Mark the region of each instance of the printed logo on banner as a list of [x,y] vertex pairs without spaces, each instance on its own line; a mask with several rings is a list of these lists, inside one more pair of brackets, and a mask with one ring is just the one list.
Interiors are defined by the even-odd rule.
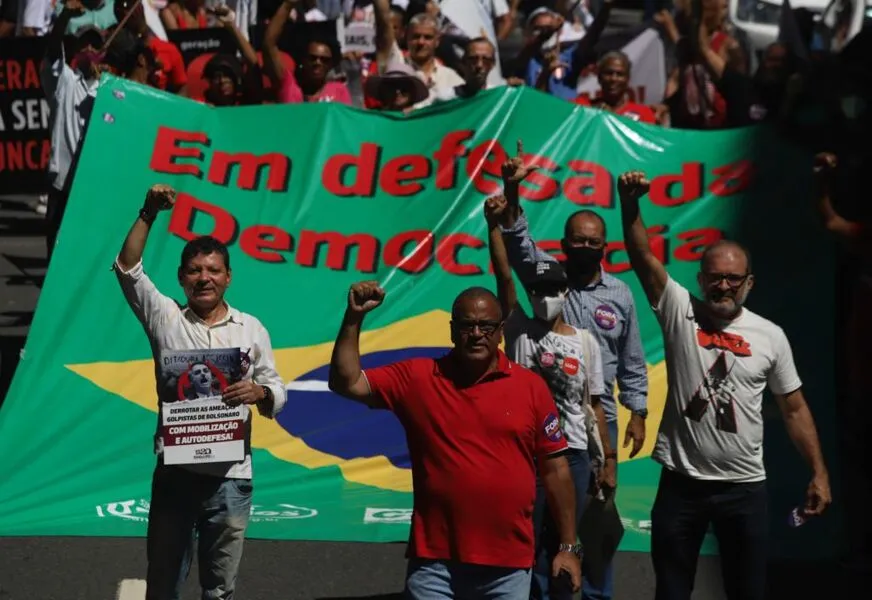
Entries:
[[363,522],[366,523],[383,523],[406,524],[410,524],[413,511],[413,509],[397,508],[378,508],[366,507]]
[[[277,522],[287,520],[312,518],[318,515],[318,510],[286,503],[281,503],[274,506],[256,505],[251,505],[250,519],[251,523]],[[100,518],[113,517],[138,522],[147,522],[150,503],[147,499],[132,499],[118,502],[112,502],[96,506],[96,513]]]

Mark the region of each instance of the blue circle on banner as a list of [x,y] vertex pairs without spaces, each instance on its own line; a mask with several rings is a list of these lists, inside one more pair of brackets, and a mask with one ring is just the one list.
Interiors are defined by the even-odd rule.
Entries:
[[[303,440],[310,448],[347,460],[358,458],[383,456],[396,467],[410,469],[411,467],[404,430],[394,414],[386,410],[373,410],[362,404],[342,397],[326,388],[330,365],[324,365],[295,379],[298,388],[287,391],[287,404],[275,419],[287,432]],[[361,356],[361,362],[364,369],[379,367],[405,359],[422,357],[437,358],[446,354],[450,349],[442,347],[426,347],[378,351]]]

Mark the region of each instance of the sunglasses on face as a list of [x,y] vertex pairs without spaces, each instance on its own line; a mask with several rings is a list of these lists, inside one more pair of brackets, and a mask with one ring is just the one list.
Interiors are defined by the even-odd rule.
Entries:
[[471,334],[475,332],[476,328],[485,336],[491,336],[498,330],[502,323],[502,321],[489,320],[471,320],[461,319],[463,320],[452,321],[452,324],[457,331],[463,334]]

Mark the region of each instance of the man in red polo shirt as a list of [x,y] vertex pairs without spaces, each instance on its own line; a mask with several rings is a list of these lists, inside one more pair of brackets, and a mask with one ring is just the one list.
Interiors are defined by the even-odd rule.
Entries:
[[350,399],[394,412],[406,430],[412,466],[414,490],[414,510],[408,551],[409,563],[406,580],[406,596],[413,599],[484,598],[495,600],[526,600],[529,596],[534,555],[533,516],[536,462],[559,531],[561,547],[552,564],[552,575],[575,592],[580,588],[580,547],[576,545],[574,488],[566,456],[566,442],[560,429],[556,406],[545,382],[534,373],[509,360],[498,348],[502,335],[503,319],[498,299],[486,288],[470,288],[459,295],[452,306],[451,338],[455,348],[440,359],[415,358],[362,372],[359,351],[359,336],[364,315],[380,305],[386,293],[375,282],[361,282],[350,287],[346,312],[332,354],[329,382],[330,389]]

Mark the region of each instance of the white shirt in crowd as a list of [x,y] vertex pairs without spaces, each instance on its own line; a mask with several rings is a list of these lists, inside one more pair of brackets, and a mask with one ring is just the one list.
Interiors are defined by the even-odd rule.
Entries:
[[700,329],[694,315],[694,300],[687,290],[670,278],[655,311],[663,331],[668,380],[667,398],[653,458],[667,468],[695,479],[740,482],[764,481],[762,394],[767,385],[774,394],[787,394],[800,388],[801,384],[786,335],[780,327],[745,308],[723,331],[707,332]]
[[[547,383],[559,412],[560,422],[569,447],[578,450],[588,450],[587,425],[583,409],[584,387],[589,386],[591,395],[605,394],[600,351],[595,339],[586,329],[576,330],[575,335],[563,335],[551,331],[548,325],[537,319],[532,319],[520,308],[516,308],[505,322],[506,354],[510,359],[540,375]],[[585,356],[583,336],[588,336],[587,344],[592,356]]]
[[51,114],[51,152],[48,168],[54,189],[63,190],[66,179],[91,111],[100,80],[88,80],[78,71],[67,66],[63,50],[60,55],[54,62],[44,61],[41,70],[41,84],[49,103]]
[[435,102],[451,100],[456,97],[455,87],[465,85],[465,80],[453,69],[443,65],[436,61],[432,75],[428,76],[404,54],[395,42],[392,48],[387,64],[395,62],[404,62],[413,68],[418,76],[425,84],[430,92],[427,99],[415,105],[416,109],[431,105]]
[[[274,400],[274,411],[264,417],[273,418],[286,404],[286,395],[282,379],[277,373],[269,334],[258,319],[228,306],[226,318],[210,327],[190,309],[161,294],[144,271],[141,262],[125,272],[117,260],[114,268],[126,300],[141,323],[149,340],[155,362],[155,379],[159,382],[159,358],[164,351],[236,348],[249,357],[248,371],[242,374],[242,380],[252,380],[271,389]],[[252,475],[251,456],[251,411],[245,406],[245,457],[242,462],[180,465],[191,471],[226,478],[250,479]],[[159,454],[162,450],[162,442],[156,438],[155,449]],[[159,409],[158,428],[162,421]]]
[[55,9],[55,3],[51,0],[19,0],[19,9],[18,30],[20,34],[22,28],[32,28],[41,36],[47,34],[50,29]]

